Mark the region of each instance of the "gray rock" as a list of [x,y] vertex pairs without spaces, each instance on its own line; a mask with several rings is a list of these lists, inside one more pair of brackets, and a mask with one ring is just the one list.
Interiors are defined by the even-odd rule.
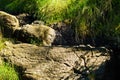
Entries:
[[98,74],[94,72],[99,70],[102,71],[99,75],[102,76],[104,71],[105,63],[110,57],[108,54],[102,55],[106,52],[102,52],[96,49],[92,49],[90,48],[86,50],[80,47],[70,47],[66,46],[60,47],[39,47],[34,45],[28,44],[15,44],[7,43],[6,45],[7,47],[3,50],[0,52],[0,56],[6,60],[14,64],[23,68],[23,76],[28,78],[27,79],[27,80],[31,79],[36,80],[88,80],[86,79],[93,80],[91,79],[98,76],[91,77],[89,76],[96,74]]
[[18,19],[14,16],[8,13],[1,11],[0,12],[0,28],[3,34],[3,35],[7,37],[12,36],[13,32],[14,34],[15,29],[19,27],[19,23]]
[[38,24],[39,25],[45,25],[45,23],[44,22],[39,20],[34,20],[36,21],[32,22],[32,25]]
[[16,38],[17,36],[18,40],[25,42],[31,43],[30,42],[32,41],[30,40],[35,41],[39,41],[40,44],[40,41],[42,45],[43,44],[45,46],[51,46],[53,41],[54,41],[56,35],[55,30],[49,27],[49,26],[38,24],[26,24],[28,25],[23,25],[25,26],[20,29],[17,29],[14,34]]
[[18,19],[21,27],[24,25],[32,23],[32,21],[34,21],[33,17],[26,13],[21,13],[23,14],[16,15],[16,16]]
[[74,30],[73,30],[71,25],[66,23],[67,22],[57,22],[59,23],[55,23],[50,25],[52,28],[56,30],[56,37],[53,44],[56,45],[75,45],[76,43],[75,39],[74,36],[75,38],[74,34]]

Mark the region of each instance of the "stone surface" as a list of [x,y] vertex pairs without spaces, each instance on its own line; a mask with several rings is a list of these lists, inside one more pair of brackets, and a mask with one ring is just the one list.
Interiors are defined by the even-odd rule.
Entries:
[[[39,43],[43,42],[41,43],[45,46],[51,46],[53,41],[54,41],[56,35],[55,30],[48,26],[42,24],[45,24],[41,21],[35,21],[31,24],[28,24],[25,23],[29,23],[24,21],[29,18],[26,18],[29,15],[25,14],[22,14],[17,16],[20,20],[20,22],[22,26],[19,26],[19,22],[18,20],[15,16],[2,11],[0,11],[0,34],[2,31],[2,35],[4,35],[6,37],[14,37],[21,41],[30,43],[34,43],[36,40],[37,44],[39,41]],[[22,24],[27,24],[25,25],[24,25]],[[25,17],[25,20],[24,19]]]
[[2,32],[4,35],[5,36],[10,37],[8,36],[12,36],[12,35],[15,30],[15,29],[19,27],[19,23],[18,19],[14,16],[8,13],[1,11],[0,12],[0,28]]
[[60,22],[49,25],[54,28],[53,29],[57,30],[56,31],[56,36],[55,40],[53,44],[58,45],[75,45],[76,43],[75,39],[74,38],[74,29],[73,31],[72,26],[64,21],[65,22]]
[[19,21],[21,28],[23,25],[30,24],[34,21],[33,17],[26,13],[21,13],[23,14],[16,15],[16,16]]
[[45,46],[51,46],[53,41],[54,41],[56,35],[55,30],[49,27],[49,26],[38,24],[29,24],[25,25],[21,28],[16,30],[14,34],[17,39],[23,42],[27,42],[30,43],[32,41],[36,41],[43,42],[41,43]]
[[[54,47],[56,46],[50,47],[39,47],[34,45],[28,44],[22,43],[24,44],[14,44],[7,42],[6,43],[6,48],[1,51],[0,54],[3,60],[10,62],[15,65],[18,66],[22,67],[23,71],[21,72],[23,72],[22,76],[28,80],[66,80],[91,80],[96,77],[101,77],[104,71],[105,64],[108,59],[109,61],[109,56],[106,50],[104,52],[101,48],[97,48],[97,49],[93,47],[91,48],[86,46],[80,47],[82,46],[75,46],[71,47],[67,46],[62,46]],[[97,75],[98,76],[93,76],[93,75]]]

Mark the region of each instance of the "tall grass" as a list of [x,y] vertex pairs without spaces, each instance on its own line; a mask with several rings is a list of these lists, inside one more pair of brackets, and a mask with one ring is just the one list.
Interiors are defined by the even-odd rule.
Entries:
[[[71,24],[73,28],[75,33],[75,37],[76,41],[83,43],[86,41],[86,38],[91,38],[91,41],[88,42],[94,42],[95,40],[99,40],[99,38],[103,39],[105,38],[106,40],[109,39],[116,37],[116,35],[118,39],[120,35],[119,34],[120,30],[117,28],[119,28],[120,20],[120,0],[82,0],[8,0],[1,0],[0,3],[0,9],[5,10],[5,11],[17,14],[18,13],[28,13],[35,17],[33,18],[39,19],[46,22],[48,24],[55,23],[53,22],[65,21],[63,20],[68,19],[73,22]],[[111,40],[107,41],[108,42]],[[115,40],[116,42],[116,39]]]
[[63,16],[64,15],[66,14],[62,11],[67,8],[67,4],[68,5],[73,1],[75,0],[13,0],[8,2],[7,0],[5,1],[0,1],[1,7],[3,3],[4,3],[4,8],[2,7],[0,8],[2,8],[6,11],[14,14],[26,12],[24,13],[28,13],[32,15],[36,18],[44,21],[48,23],[54,22],[56,21],[60,21],[64,19]]
[[[88,41],[87,42],[94,44],[96,40],[97,42],[101,41],[100,44],[103,40],[103,44],[107,42],[108,44],[112,44],[110,43],[113,42],[116,44],[120,44],[120,35],[118,33],[116,34],[116,32],[120,31],[120,30],[116,30],[117,27],[119,27],[120,21],[120,14],[117,14],[120,12],[120,8],[117,7],[120,7],[120,4],[116,4],[119,3],[120,3],[120,1],[110,0],[104,0],[106,1],[101,0],[97,1],[99,0],[81,0],[81,2],[79,1],[72,4],[75,6],[77,6],[78,4],[77,10],[75,16],[73,15],[74,17],[72,18],[73,22],[72,21],[73,25],[76,35],[75,33],[75,37],[76,41],[80,42],[81,39],[81,43],[85,43],[86,39],[90,40]],[[118,36],[114,36],[116,35],[117,35]],[[117,37],[117,41],[116,38],[116,37]]]

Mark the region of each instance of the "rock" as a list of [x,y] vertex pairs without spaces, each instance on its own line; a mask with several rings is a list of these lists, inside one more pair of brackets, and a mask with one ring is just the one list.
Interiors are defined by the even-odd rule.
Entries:
[[15,30],[15,29],[19,27],[19,23],[18,19],[14,16],[8,13],[1,11],[0,12],[0,28],[2,32],[5,37],[11,37]]
[[75,45],[76,43],[75,39],[74,38],[74,30],[73,30],[71,25],[65,22],[59,22],[57,23],[49,25],[54,28],[52,29],[55,29],[57,33],[56,36],[55,40],[53,44],[56,45]]
[[54,41],[56,35],[55,30],[49,27],[49,26],[38,24],[26,24],[28,25],[23,25],[25,26],[20,29],[17,29],[14,34],[16,38],[17,36],[18,40],[25,42],[31,43],[29,42],[33,41],[38,41],[40,44],[40,42],[45,46],[51,46],[53,41]]
[[56,30],[56,35],[55,39],[53,43],[55,45],[67,45],[67,41],[63,38],[63,36],[60,32]]
[[21,28],[23,25],[30,24],[34,21],[34,18],[30,15],[26,13],[23,13],[21,14],[15,16],[18,18]]
[[44,22],[39,20],[36,20],[32,22],[32,25],[36,24],[41,25],[45,25],[45,23]]
[[[102,76],[104,72],[105,66],[106,61],[109,60],[110,56],[106,52],[102,52],[94,48],[88,48],[87,46],[87,51],[85,47],[81,48],[82,47],[71,47],[67,46],[51,47],[39,47],[35,45],[27,44],[11,44],[7,43],[6,48],[4,49],[0,52],[0,56],[5,60],[14,64],[17,66],[22,67],[23,70],[20,72],[23,72],[22,76],[26,79],[25,80],[63,80],[88,80],[86,79],[92,80],[92,78]],[[96,75],[98,76],[90,77],[92,75]]]

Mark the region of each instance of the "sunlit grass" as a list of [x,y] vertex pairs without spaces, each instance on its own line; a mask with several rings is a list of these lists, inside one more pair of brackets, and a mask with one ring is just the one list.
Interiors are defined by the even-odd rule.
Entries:
[[71,2],[71,0],[52,0],[48,6],[48,10],[49,10],[53,9],[54,11],[52,12],[59,12],[67,7],[67,4],[68,6]]
[[[71,4],[72,0],[47,0],[49,1],[46,3],[44,3],[46,4],[39,8],[39,11],[42,11],[37,13],[39,14],[37,16],[40,14],[43,15],[39,18],[42,20],[46,22],[47,23],[49,23],[61,21],[65,19],[64,17],[66,17],[63,15],[67,14],[63,11],[66,9],[67,9],[68,5]],[[37,5],[40,6],[40,4]]]
[[3,63],[5,64],[0,65],[0,80],[19,80],[18,74],[15,70],[13,66],[12,68],[11,65],[7,63]]
[[49,23],[61,21],[65,19],[67,17],[65,16],[68,9],[68,6],[73,2],[77,0],[14,0],[10,2],[10,1],[8,2],[7,0],[5,1],[2,0],[2,2],[0,2],[0,4],[3,4],[4,2],[4,7],[3,9],[8,12],[13,13],[24,13],[22,12],[28,13],[32,15],[36,18],[46,22],[47,23]]

